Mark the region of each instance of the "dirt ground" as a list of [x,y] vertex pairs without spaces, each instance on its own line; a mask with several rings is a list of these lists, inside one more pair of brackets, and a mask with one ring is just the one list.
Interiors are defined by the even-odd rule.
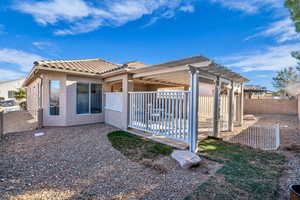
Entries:
[[4,115],[4,134],[9,133],[26,131],[31,130],[35,130],[37,126],[37,123],[35,119],[26,111],[14,111],[16,112],[12,112],[6,113]]
[[249,126],[255,125],[264,126],[270,126],[274,125],[279,124],[280,128],[280,148],[276,152],[283,153],[286,157],[286,161],[282,175],[280,179],[280,199],[287,200],[289,199],[289,195],[288,186],[291,184],[300,184],[300,124],[296,115],[282,115],[260,114],[254,115],[256,119],[255,121],[251,120],[244,120],[244,127],[235,127],[233,132],[221,132],[221,136],[225,141],[232,137],[241,133],[241,131]]
[[211,161],[204,161],[200,167],[187,170],[180,167],[174,160],[169,157],[163,157],[159,162],[168,170],[163,173],[157,170],[132,161],[123,156],[120,152],[113,148],[107,138],[106,134],[116,129],[103,124],[63,128],[46,128],[38,131],[45,134],[39,137],[33,136],[37,131],[30,131],[8,134],[6,135],[6,139],[0,142],[0,192],[2,199],[16,200],[43,199],[176,199],[182,199],[216,172],[221,166]]
[[281,140],[279,152],[285,155],[287,160],[285,165],[284,170],[280,179],[280,199],[287,200],[289,199],[289,195],[288,186],[291,184],[300,184],[300,125],[298,121],[297,116],[291,115],[256,115],[257,121],[254,125],[269,125],[280,124],[280,140]]

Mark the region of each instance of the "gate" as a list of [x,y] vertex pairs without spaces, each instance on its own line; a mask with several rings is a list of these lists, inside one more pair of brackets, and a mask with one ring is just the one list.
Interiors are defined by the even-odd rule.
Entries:
[[191,91],[155,91],[153,92],[129,92],[129,111],[129,127],[147,132],[156,135],[174,139],[181,141],[188,142],[189,107],[188,105],[190,98]]

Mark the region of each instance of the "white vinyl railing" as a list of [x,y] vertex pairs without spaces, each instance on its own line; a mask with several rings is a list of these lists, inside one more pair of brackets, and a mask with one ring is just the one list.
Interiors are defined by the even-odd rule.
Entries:
[[158,91],[153,92],[129,92],[129,98],[130,102],[129,127],[148,132],[157,135],[175,139],[186,142],[188,141],[188,123],[189,119],[188,108],[188,104],[190,97],[190,91]]
[[230,142],[243,144],[254,148],[258,148],[264,150],[275,150],[279,148],[280,144],[280,129],[279,125],[276,125],[272,126],[253,126],[249,127],[238,135],[235,136],[229,139]]

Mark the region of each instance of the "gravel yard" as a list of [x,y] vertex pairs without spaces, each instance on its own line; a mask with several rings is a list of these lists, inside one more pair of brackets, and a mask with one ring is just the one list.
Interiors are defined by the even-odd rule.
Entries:
[[[215,174],[217,170],[222,168],[223,164],[207,159],[198,167],[187,170],[181,169],[177,163],[168,156],[162,157],[153,161],[154,165],[158,164],[163,170],[157,169],[146,163],[129,159],[113,147],[107,138],[107,134],[117,129],[103,124],[61,128],[47,128],[36,131],[29,129],[34,129],[27,114],[20,112],[5,117],[10,120],[8,127],[11,133],[6,134],[6,138],[0,142],[0,199],[16,200],[49,199],[154,199],[182,199],[192,192],[201,189],[201,183],[205,187],[219,176],[219,172]],[[288,199],[287,185],[300,182],[300,145],[300,127],[295,116],[271,115],[257,115],[259,125],[268,125],[280,123],[281,129],[281,146],[279,153],[286,155],[287,160],[280,181],[280,199]],[[34,133],[43,132],[43,136],[35,137]]]
[[163,165],[168,171],[162,172],[130,160],[112,147],[106,136],[110,132],[114,131],[115,128],[102,124],[96,124],[92,125],[63,128],[46,128],[38,131],[46,133],[42,136],[36,137],[34,135],[37,131],[31,131],[8,134],[5,140],[1,141],[0,146],[0,192],[3,199],[17,200],[40,199],[182,199],[210,177],[222,166],[212,161],[205,160],[200,167],[187,170],[181,169],[177,163],[169,157],[164,157],[157,161]]

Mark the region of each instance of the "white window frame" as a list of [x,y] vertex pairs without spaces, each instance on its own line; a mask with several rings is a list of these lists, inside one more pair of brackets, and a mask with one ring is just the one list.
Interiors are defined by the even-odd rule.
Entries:
[[[76,93],[76,101],[75,105],[76,115],[96,115],[103,114],[103,85],[102,83],[86,82],[76,82],[76,89],[75,87]],[[79,114],[77,111],[77,100],[78,94],[77,90],[78,84],[88,84],[89,86],[89,113],[85,113]],[[102,98],[101,107],[101,112],[99,113],[91,113],[91,86],[92,84],[96,84],[101,85],[102,90],[101,91],[101,100]]]

